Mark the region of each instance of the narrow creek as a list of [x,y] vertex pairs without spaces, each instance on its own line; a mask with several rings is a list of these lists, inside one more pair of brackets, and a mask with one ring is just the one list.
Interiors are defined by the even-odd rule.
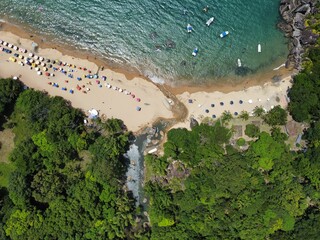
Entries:
[[164,130],[168,127],[168,121],[162,120],[154,124],[153,127],[149,127],[143,130],[142,133],[137,136],[130,146],[130,147],[125,156],[129,161],[129,165],[126,174],[127,179],[126,183],[128,190],[132,192],[133,195],[136,200],[136,205],[139,205],[145,207],[146,202],[144,200],[143,184],[144,178],[144,154],[147,150],[148,153],[151,150],[155,151],[158,147],[158,145],[163,137]]

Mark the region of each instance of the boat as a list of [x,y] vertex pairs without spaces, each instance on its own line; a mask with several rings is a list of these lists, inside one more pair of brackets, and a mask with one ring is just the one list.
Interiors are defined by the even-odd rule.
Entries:
[[197,47],[193,50],[192,55],[195,56],[196,56],[198,52],[198,48]]
[[229,33],[228,31],[225,31],[221,33],[220,36],[222,38],[226,37]]
[[260,54],[261,50],[261,44],[258,44],[258,51]]
[[241,67],[242,66],[241,61],[240,59],[237,60],[238,66],[239,67]]
[[206,23],[207,26],[209,27],[214,20],[214,17],[211,17]]
[[191,25],[189,24],[188,23],[187,28],[188,33],[191,33],[193,29]]

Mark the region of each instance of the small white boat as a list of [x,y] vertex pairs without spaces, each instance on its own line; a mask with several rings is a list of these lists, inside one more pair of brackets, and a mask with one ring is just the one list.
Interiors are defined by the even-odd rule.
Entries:
[[220,36],[222,38],[226,37],[229,33],[229,31],[225,31],[221,33]]
[[211,17],[206,23],[207,26],[209,27],[214,20],[214,17]]
[[258,51],[260,54],[261,50],[261,44],[258,44]]
[[188,33],[191,33],[193,29],[191,25],[189,24],[188,23],[187,28]]
[[198,48],[197,47],[193,50],[192,55],[193,56],[195,57],[196,56],[198,52]]
[[238,67],[241,67],[242,66],[241,61],[239,58],[237,61]]

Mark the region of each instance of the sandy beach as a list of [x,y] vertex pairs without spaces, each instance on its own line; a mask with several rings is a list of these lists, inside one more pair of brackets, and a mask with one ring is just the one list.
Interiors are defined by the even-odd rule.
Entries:
[[[87,60],[65,55],[54,49],[45,49],[39,48],[32,58],[28,56],[32,52],[32,40],[22,38],[9,32],[0,31],[1,40],[27,50],[27,53],[22,53],[2,44],[1,47],[12,50],[10,54],[3,51],[0,52],[0,77],[10,77],[17,76],[25,84],[29,87],[39,90],[43,90],[54,96],[60,96],[71,102],[74,107],[82,109],[86,113],[92,109],[98,110],[100,115],[109,118],[118,118],[123,120],[129,130],[135,132],[139,130],[144,126],[149,125],[159,117],[165,118],[169,118],[173,117],[170,104],[171,101],[153,84],[141,78],[136,77],[129,81],[124,74],[113,71],[109,69],[101,69],[94,63]],[[39,64],[31,66],[19,64],[19,62],[24,63],[27,57],[31,58],[34,64],[39,60]],[[52,64],[52,60],[61,61],[64,65]],[[47,70],[44,70],[41,63],[46,63]],[[11,57],[17,60],[14,62],[8,59]],[[15,53],[20,55],[14,58]],[[74,90],[72,95],[69,90]],[[46,76],[46,73],[51,75],[55,76]],[[58,87],[53,86],[55,82]],[[50,64],[46,61],[50,59]],[[37,74],[41,71],[41,76]],[[41,56],[44,60],[40,61]],[[22,60],[20,56],[24,56]],[[51,63],[52,67],[48,67]],[[38,67],[38,71],[34,70]]]
[[262,107],[266,112],[270,110],[275,106],[279,105],[283,108],[286,108],[288,103],[287,95],[287,91],[291,86],[291,75],[275,82],[270,81],[262,85],[250,87],[244,90],[238,91],[233,91],[228,93],[224,93],[216,91],[214,92],[206,92],[202,91],[193,93],[185,92],[176,96],[180,101],[187,106],[188,111],[188,117],[182,122],[174,126],[175,128],[182,127],[190,129],[190,118],[193,118],[200,122],[207,117],[214,119],[219,118],[226,111],[231,113],[235,117],[241,114],[242,111],[246,111],[249,115],[253,116],[253,110],[257,107]]
[[[0,52],[0,77],[9,77],[18,76],[23,83],[32,88],[45,91],[54,96],[60,96],[70,101],[74,107],[81,108],[87,115],[89,110],[94,109],[98,110],[100,115],[107,118],[118,118],[123,120],[129,130],[136,132],[145,126],[150,126],[157,118],[171,118],[176,117],[180,119],[187,117],[172,127],[190,127],[190,116],[200,121],[207,117],[215,119],[219,118],[224,111],[228,111],[235,117],[246,110],[250,115],[256,106],[262,106],[266,111],[270,110],[273,106],[280,105],[285,108],[288,102],[286,96],[287,90],[291,85],[291,72],[284,68],[259,75],[249,77],[246,81],[232,85],[226,81],[226,85],[198,86],[187,86],[173,87],[156,85],[137,74],[129,74],[125,71],[119,71],[109,67],[91,56],[86,58],[81,54],[67,50],[66,52],[62,49],[41,41],[39,37],[28,38],[28,33],[17,34],[17,28],[12,31],[5,27],[0,33],[0,40],[4,41],[20,48],[26,49],[28,53],[22,53],[0,43],[3,48],[10,49],[13,53]],[[187,108],[183,108],[184,114],[175,111],[178,104],[178,100]],[[34,63],[39,61],[37,66],[22,65],[28,57]],[[32,52],[32,42],[36,42],[39,46],[37,52]],[[11,61],[9,57],[15,57],[16,62]],[[29,53],[35,53],[31,58]],[[45,63],[47,69],[44,69],[43,63]],[[277,75],[276,81],[272,78]],[[69,91],[74,90],[72,95]],[[34,69],[38,67],[38,72]],[[40,57],[44,58],[41,62]],[[52,61],[47,62],[48,58]],[[54,59],[57,63],[53,64]]]

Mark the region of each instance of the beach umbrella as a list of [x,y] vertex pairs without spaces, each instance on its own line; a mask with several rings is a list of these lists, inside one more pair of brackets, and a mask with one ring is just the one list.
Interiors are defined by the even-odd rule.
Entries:
[[38,75],[42,75],[42,72],[40,71],[37,72]]
[[9,44],[7,42],[3,42],[3,45],[6,46]]
[[35,55],[33,53],[29,53],[29,57],[33,57]]
[[40,57],[39,60],[42,61],[45,59],[42,57]]
[[48,82],[49,85],[52,85],[52,82]]
[[254,100],[250,99],[249,98],[248,103],[252,104],[254,102],[252,101]]
[[48,67],[51,68],[53,67],[52,64],[49,64]]
[[35,71],[39,71],[40,69],[41,68],[37,67],[36,66]]
[[216,118],[216,114],[215,116],[213,113],[212,118]]
[[23,55],[19,55],[20,60],[21,59],[24,59],[24,56]]
[[11,48],[14,46],[12,44],[8,44],[8,47]]
[[106,76],[102,76],[102,80],[105,81],[107,80],[107,77]]
[[133,94],[131,94],[132,98],[135,98],[135,95]]
[[98,80],[95,81],[97,82],[95,83],[100,84],[100,81]]
[[62,90],[65,91],[68,89],[64,87],[63,88],[62,86]]
[[16,46],[14,46],[13,49],[17,51],[19,48]]
[[106,86],[110,89],[113,87],[110,85]]
[[80,81],[83,79],[81,77],[77,77],[77,80]]
[[0,40],[0,44],[3,44],[3,42],[4,41]]
[[43,71],[47,71],[48,69],[49,68],[43,67]]
[[220,105],[223,106],[225,104],[222,102],[220,102]]
[[230,104],[231,105],[235,104],[234,103],[231,99]]
[[53,77],[56,75],[53,73],[51,73],[50,76]]
[[13,80],[18,80],[18,78],[19,77],[15,76],[14,75]]
[[71,89],[70,88],[69,93],[73,94],[75,92]]
[[122,90],[120,87],[119,92],[123,92],[123,88]]
[[47,59],[46,62],[49,63],[52,61],[49,59]]
[[30,59],[30,61],[29,59],[30,63],[34,63],[34,59]]
[[34,62],[36,63],[35,64],[39,65],[40,63],[38,60]]
[[38,60],[39,58],[40,57],[36,55],[35,54],[34,59]]
[[96,73],[94,76],[95,79],[98,79],[98,75]]
[[136,109],[137,111],[141,111],[141,107],[137,106]]
[[41,66],[45,67],[46,65],[47,64],[43,62],[42,61]]
[[209,110],[207,109],[204,111],[207,113],[209,113]]
[[46,77],[47,76],[50,76],[50,73],[49,72],[45,72]]
[[100,83],[99,88],[102,88],[102,85]]
[[136,98],[136,101],[139,102],[142,100],[140,98]]
[[215,107],[215,104],[211,104],[211,107]]

